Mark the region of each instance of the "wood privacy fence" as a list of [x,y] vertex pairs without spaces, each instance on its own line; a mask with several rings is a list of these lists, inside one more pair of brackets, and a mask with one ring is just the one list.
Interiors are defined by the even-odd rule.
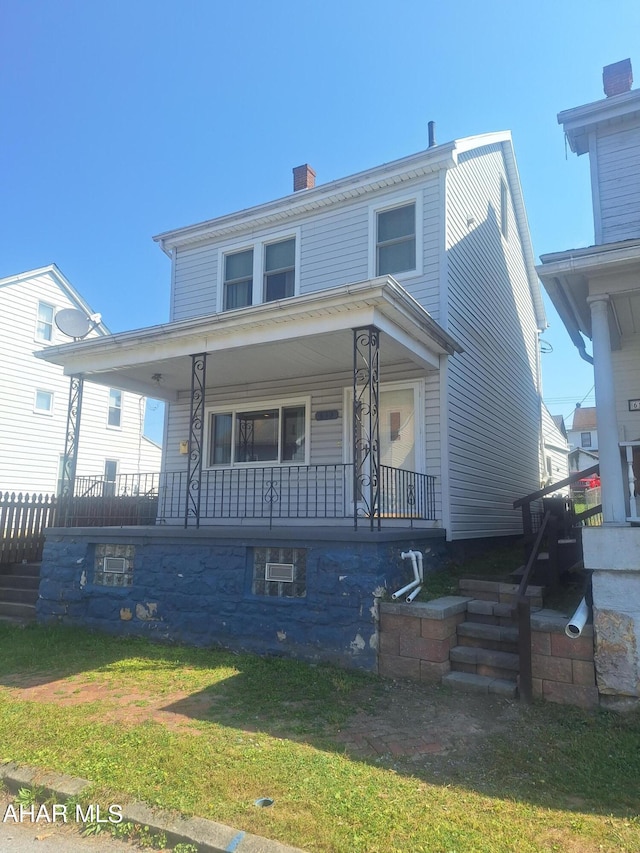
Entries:
[[57,506],[56,496],[7,493],[0,494],[0,564],[18,563],[24,561],[36,561],[41,559],[44,542],[44,529],[55,525]]

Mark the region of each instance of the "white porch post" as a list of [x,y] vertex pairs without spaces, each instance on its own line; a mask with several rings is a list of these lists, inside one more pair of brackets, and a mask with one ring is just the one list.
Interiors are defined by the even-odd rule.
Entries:
[[625,494],[618,437],[618,429],[615,405],[614,379],[608,318],[609,295],[604,294],[588,298],[591,314],[598,440],[602,494],[603,518],[604,523],[624,523],[626,519]]

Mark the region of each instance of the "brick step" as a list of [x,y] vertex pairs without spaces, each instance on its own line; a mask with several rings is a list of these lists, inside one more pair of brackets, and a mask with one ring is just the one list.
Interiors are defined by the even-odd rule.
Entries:
[[26,562],[22,563],[16,563],[3,566],[0,576],[10,575],[19,575],[24,576],[39,577],[41,564],[40,562]]
[[40,582],[40,576],[10,575],[6,575],[0,574],[0,587],[3,588],[23,589],[38,590]]
[[514,625],[514,613],[512,604],[501,604],[495,601],[480,599],[473,599],[467,603],[467,621],[479,623],[501,625]]
[[0,602],[18,602],[30,604],[35,604],[39,595],[38,588],[24,589],[25,588],[5,587],[4,584],[0,586]]
[[481,648],[489,650],[515,653],[518,649],[518,629],[513,626],[505,626],[468,621],[457,625],[457,631],[458,645],[463,646]]
[[35,604],[31,604],[12,602],[0,602],[0,617],[10,617],[22,620],[36,621],[36,609]]
[[467,692],[475,692],[484,693],[501,696],[505,698],[515,698],[517,694],[517,685],[515,680],[509,679],[496,678],[464,672],[457,672],[453,671],[442,677],[442,683],[447,685],[456,690]]
[[[514,604],[519,584],[513,583],[461,578],[459,582],[460,594],[476,599],[486,600],[506,604]],[[529,584],[526,595],[532,606],[542,607],[544,587],[536,585]]]
[[515,653],[476,647],[457,645],[450,650],[450,661],[453,670],[457,671],[503,679],[513,679],[519,670],[519,656]]

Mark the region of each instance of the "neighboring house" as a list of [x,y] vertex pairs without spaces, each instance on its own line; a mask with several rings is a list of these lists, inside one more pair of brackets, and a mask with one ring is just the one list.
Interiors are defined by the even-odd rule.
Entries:
[[[631,90],[632,75],[629,59],[604,68],[603,80],[606,98],[558,114],[572,152],[590,155],[595,238],[595,246],[542,256],[538,272],[570,335],[582,355],[594,364],[598,443],[604,523],[602,527],[584,530],[584,559],[586,567],[593,570],[593,593],[598,685],[601,693],[640,698],[640,511],[637,498],[638,456],[640,449],[640,189],[640,90]],[[585,339],[592,341],[593,358],[587,354]]]
[[596,407],[582,407],[578,405],[575,410],[573,417],[571,429],[567,432],[569,444],[571,448],[580,448],[593,453],[598,451],[598,440],[596,414]]
[[[57,327],[55,319],[59,310],[73,308],[91,317],[93,311],[54,264],[38,269],[0,279],[0,393],[3,405],[0,414],[0,493],[58,493],[62,472],[69,400],[69,380],[60,366],[36,359],[34,351],[57,346],[70,340]],[[84,392],[81,432],[78,448],[77,475],[103,477],[106,482],[114,482],[118,474],[160,471],[161,449],[143,435],[145,397],[120,390],[118,385],[108,388],[87,383]],[[99,321],[90,335],[93,339],[110,334],[105,325]]]
[[569,476],[569,464],[568,460],[569,448],[567,437],[567,433],[562,416],[552,416],[544,403],[542,409],[543,464],[541,474],[541,482],[543,487],[565,479]]
[[597,453],[590,452],[578,447],[569,451],[569,466],[570,474],[588,469],[599,463],[599,459]]
[[[540,488],[542,439],[538,335],[546,324],[510,133],[500,132],[453,141],[318,187],[309,165],[294,168],[294,192],[284,198],[162,234],[155,238],[171,261],[170,321],[163,325],[50,348],[41,357],[107,386],[115,382],[168,401],[158,526],[139,532],[74,531],[74,558],[85,547],[87,564],[99,580],[84,588],[82,607],[69,604],[69,617],[110,630],[161,632],[162,636],[311,655],[357,658],[362,667],[375,663],[377,598],[407,576],[399,553],[452,540],[519,534],[523,528],[513,500]],[[67,562],[63,536],[56,536],[42,566],[57,601],[40,601],[42,619],[59,613],[66,587],[56,585],[56,570]],[[129,592],[115,601],[107,596],[104,564],[118,549]]]

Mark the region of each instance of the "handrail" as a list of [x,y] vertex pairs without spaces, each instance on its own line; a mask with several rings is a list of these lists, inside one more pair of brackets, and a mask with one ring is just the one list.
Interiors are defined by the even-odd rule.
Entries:
[[547,511],[540,526],[516,594],[516,614],[518,629],[519,679],[519,692],[522,700],[528,703],[532,701],[533,686],[532,677],[532,666],[530,604],[526,592],[533,567],[537,559],[547,526],[550,522],[551,512]]
[[552,484],[542,489],[514,501],[513,508],[516,509],[522,506],[530,503],[546,495],[554,493],[559,489],[572,484],[593,474],[599,474],[599,463],[591,467],[575,473],[565,479]]

